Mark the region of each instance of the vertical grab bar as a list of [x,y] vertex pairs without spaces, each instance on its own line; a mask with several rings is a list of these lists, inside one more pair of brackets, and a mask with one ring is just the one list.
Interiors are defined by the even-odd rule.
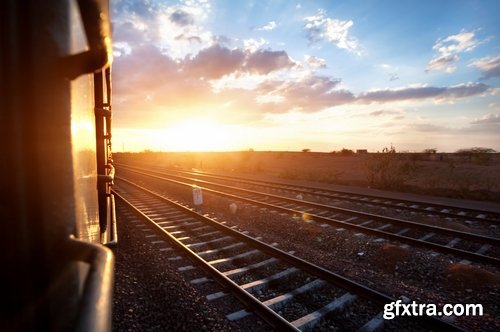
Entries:
[[70,260],[82,262],[89,264],[89,270],[85,279],[82,295],[78,309],[76,325],[75,330],[79,332],[96,331],[111,331],[111,315],[113,283],[113,273],[114,259],[111,250],[105,247],[71,238],[69,241],[69,246]]

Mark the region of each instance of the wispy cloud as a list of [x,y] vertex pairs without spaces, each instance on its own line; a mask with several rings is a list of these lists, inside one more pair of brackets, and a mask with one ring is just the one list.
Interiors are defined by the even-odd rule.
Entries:
[[483,143],[487,146],[491,146],[489,145],[499,141],[500,137],[500,114],[496,114],[488,113],[479,118],[477,118],[470,122],[470,125],[463,129],[465,133],[473,133],[479,135],[489,135],[488,143]]
[[310,68],[314,70],[325,68],[327,67],[326,62],[326,60],[315,56],[305,55],[304,57],[304,61],[307,65]]
[[472,50],[479,45],[480,42],[475,38],[475,33],[473,32],[461,31],[460,33],[453,35],[447,37],[443,39],[439,39],[433,47],[433,49],[437,50],[440,54],[445,55],[449,55],[454,54],[471,51]]
[[262,26],[257,28],[256,30],[261,31],[271,31],[275,29],[278,25],[275,21],[271,21],[266,24]]
[[483,80],[495,77],[500,77],[500,55],[494,57],[486,57],[479,59],[473,61],[469,66],[472,66],[478,69],[483,75],[480,79],[484,79]]
[[448,128],[429,123],[420,123],[418,124],[411,124],[407,126],[407,130],[409,130],[419,132],[429,133],[438,132],[442,132],[446,130]]
[[392,110],[376,110],[368,113],[369,116],[377,117],[381,116],[390,115],[396,115],[400,116],[404,114],[404,111]]
[[323,10],[319,10],[317,15],[305,17],[304,20],[307,22],[304,27],[306,31],[307,37],[310,43],[314,43],[322,41],[331,42],[339,48],[348,50],[359,55],[360,51],[359,43],[357,39],[349,35],[349,30],[354,24],[352,20],[343,20],[333,19],[326,16],[326,12]]
[[448,87],[435,87],[429,86],[415,87],[411,87],[395,89],[388,89],[372,91],[360,94],[358,100],[365,103],[382,103],[399,101],[423,99],[433,98],[439,101],[468,97],[482,94],[488,91],[490,88],[489,86],[481,83],[469,83]]
[[441,56],[439,56],[431,60],[428,64],[426,68],[426,72],[433,71],[445,71],[448,73],[453,73],[456,69],[455,62],[456,64],[459,60],[459,56],[455,54],[451,55]]
[[471,122],[471,124],[500,124],[500,115],[498,114],[493,114],[489,113],[479,118],[478,118]]
[[403,129],[403,133],[412,133],[415,135],[422,134],[428,135],[435,138],[449,136],[457,137],[473,135],[479,135],[486,146],[487,145],[492,143],[488,141],[499,136],[499,122],[488,122],[473,122],[456,127],[449,125],[437,124],[429,122],[424,122],[407,124]]
[[474,49],[479,45],[485,41],[476,40],[475,32],[470,32],[463,30],[460,33],[443,38],[438,39],[434,45],[433,50],[437,51],[438,55],[431,59],[427,65],[426,72],[433,71],[445,71],[452,74],[456,69],[456,64],[460,59],[459,54],[472,51]]

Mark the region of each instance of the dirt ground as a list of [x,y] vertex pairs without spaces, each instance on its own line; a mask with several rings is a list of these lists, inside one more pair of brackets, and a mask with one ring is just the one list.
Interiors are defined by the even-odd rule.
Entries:
[[300,180],[389,190],[455,198],[500,202],[500,153],[466,156],[449,153],[428,154],[420,153],[370,153],[352,154],[305,152],[270,152],[242,151],[240,152],[186,152],[178,153],[160,152],[120,153],[113,155],[116,161],[147,163],[153,163],[159,166],[184,169],[197,169],[209,172],[220,172],[230,175],[257,175],[270,176],[290,180]]

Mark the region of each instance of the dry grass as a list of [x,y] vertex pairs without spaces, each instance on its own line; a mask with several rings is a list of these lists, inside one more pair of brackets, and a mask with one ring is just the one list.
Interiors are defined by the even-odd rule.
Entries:
[[409,249],[400,247],[401,246],[391,244],[386,242],[379,250],[373,258],[373,264],[377,266],[387,272],[392,273],[396,270],[396,266],[400,263],[405,261],[410,258],[411,253]]

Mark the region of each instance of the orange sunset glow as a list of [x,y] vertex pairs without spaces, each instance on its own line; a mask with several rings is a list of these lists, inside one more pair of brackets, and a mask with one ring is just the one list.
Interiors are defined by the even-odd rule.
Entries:
[[375,151],[392,143],[402,150],[418,152],[430,147],[445,152],[452,152],[464,147],[486,146],[500,151],[500,56],[497,45],[498,19],[494,17],[496,2],[468,2],[442,1],[430,4],[416,1],[403,4],[394,1],[391,6],[375,1],[355,5],[347,1],[270,2],[190,1],[166,1],[112,1],[114,28],[114,141],[119,151],[228,151],[253,149],[299,151],[304,148],[327,152],[345,147]]

